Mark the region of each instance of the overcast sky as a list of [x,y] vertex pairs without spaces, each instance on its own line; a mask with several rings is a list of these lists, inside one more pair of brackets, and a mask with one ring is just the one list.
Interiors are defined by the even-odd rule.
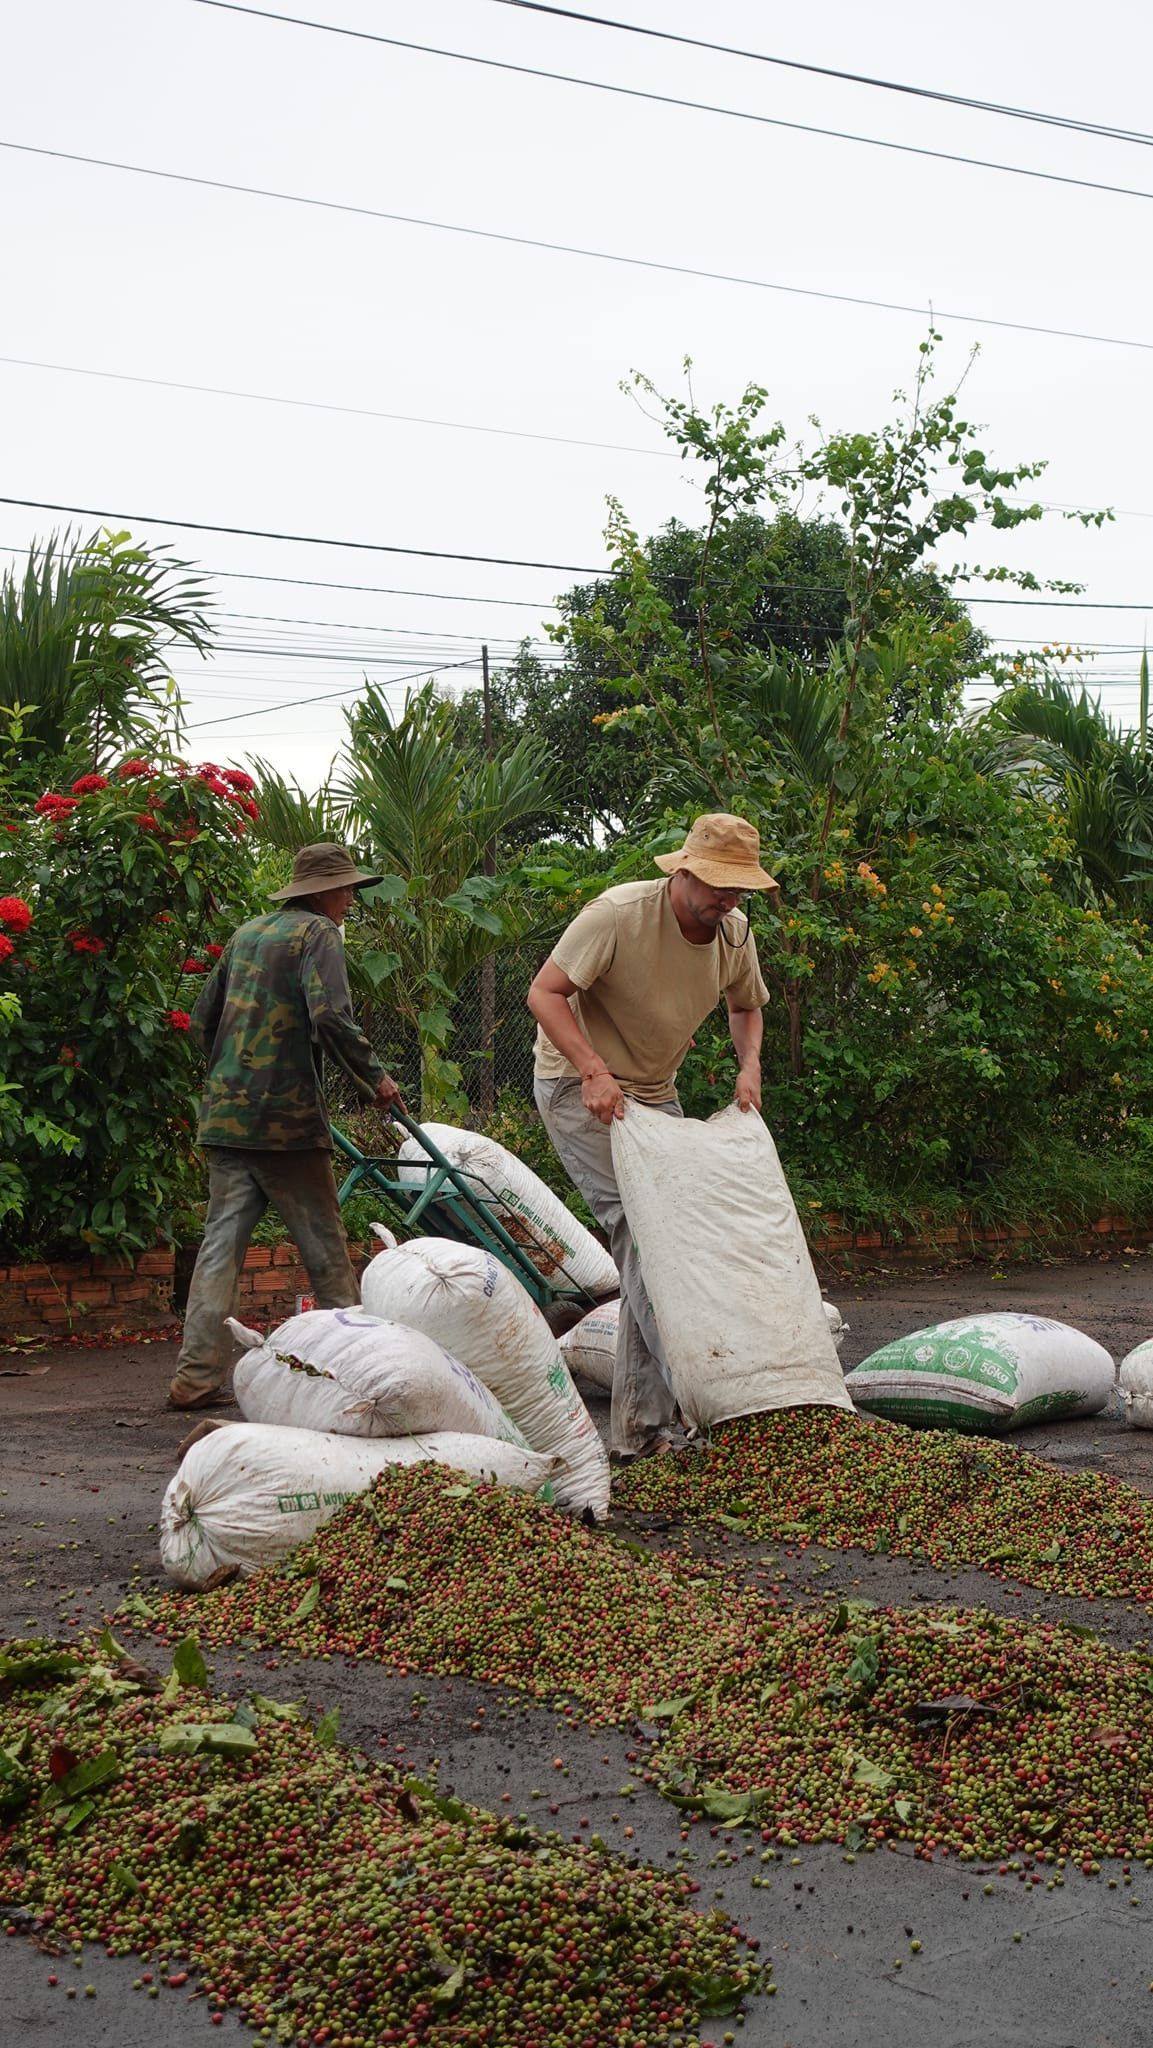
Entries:
[[[999,460],[1048,457],[1045,500],[1116,508],[1116,524],[1099,534],[1048,519],[1018,552],[1041,574],[1082,580],[1101,609],[973,607],[980,624],[1015,644],[1060,639],[1100,649],[1091,667],[1110,711],[1130,719],[1153,591],[1153,474],[1150,463],[1152,149],[534,14],[493,0],[320,0],[299,10],[329,24],[809,125],[1146,192],[1129,197],[668,106],[177,0],[5,0],[1,138],[10,143],[330,201],[323,209],[1,148],[7,312],[0,335],[4,496],[92,508],[204,565],[216,578],[219,650],[210,664],[180,659],[193,757],[238,762],[257,752],[314,785],[341,741],[342,711],[365,670],[403,696],[406,675],[474,682],[481,637],[499,660],[522,635],[538,636],[568,572],[176,530],[166,519],[592,569],[604,563],[605,496],[618,494],[642,534],[700,511],[686,472],[618,384],[636,366],[671,391],[689,354],[698,398],[733,400],[754,379],[791,430],[877,426],[912,375],[930,304],[943,332],[946,381],[981,343],[964,402]],[[613,0],[613,17],[818,65],[1146,133],[1152,125],[1153,14],[1134,0],[973,0],[959,13],[906,0],[828,0],[817,10],[750,0]],[[338,210],[360,208],[790,286],[790,292],[690,277]],[[64,520],[44,509],[0,505],[0,544],[17,552]],[[902,313],[804,295],[824,292],[911,307]],[[995,321],[1115,338],[1091,340],[1016,331]]]

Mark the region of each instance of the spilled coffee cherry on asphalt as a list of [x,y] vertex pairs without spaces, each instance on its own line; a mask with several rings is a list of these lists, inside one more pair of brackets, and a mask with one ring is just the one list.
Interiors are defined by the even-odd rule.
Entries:
[[613,1501],[618,1507],[692,1519],[736,1516],[751,1537],[922,1556],[934,1566],[971,1566],[1057,1594],[1153,1600],[1153,1501],[1110,1475],[1057,1472],[1028,1451],[995,1440],[888,1425],[869,1426],[843,1410],[815,1408],[757,1415],[720,1425],[703,1451],[691,1449],[640,1463],[616,1476]]
[[586,1527],[525,1494],[489,1485],[463,1485],[441,1466],[391,1468],[281,1564],[207,1595],[170,1594],[154,1601],[148,1626],[173,1640],[194,1630],[212,1646],[246,1637],[315,1654],[342,1655],[413,1666],[434,1676],[465,1672],[496,1683],[507,1681],[548,1700],[561,1693],[578,1695],[595,1720],[618,1720],[640,1711],[647,1701],[691,1689],[712,1662],[720,1669],[738,1652],[745,1636],[739,1608],[716,1577],[676,1559],[659,1560]]
[[639,1717],[668,1731],[646,1765],[687,1813],[753,1821],[784,1842],[907,1840],[926,1852],[1074,1859],[1087,1865],[1113,1853],[1153,1861],[1153,1668],[1073,1629],[932,1608],[907,1615],[845,1600],[797,1613],[773,1607],[690,1558],[651,1555],[573,1523],[524,1494],[453,1484],[438,1467],[390,1471],[348,1505],[292,1561],[210,1595],[159,1599],[147,1624],[171,1640],[193,1628],[217,1645],[241,1637],[321,1656],[367,1657],[401,1670],[463,1675],[577,1706],[591,1725]]
[[107,1637],[99,1647],[16,1642],[0,1648],[0,1912],[55,1946],[100,1940],[112,1955],[136,1954],[164,1965],[138,1980],[151,1994],[195,1984],[216,2014],[229,2005],[279,2043],[311,2048],[414,2048],[431,2037],[477,2048],[653,2048],[694,2025],[701,2011],[729,2008],[759,1979],[755,1960],[743,1961],[727,1917],[688,1911],[688,1879],[627,1864],[486,1815],[333,1745],[332,1724],[257,1697],[237,1705],[174,1679],[163,1691]]

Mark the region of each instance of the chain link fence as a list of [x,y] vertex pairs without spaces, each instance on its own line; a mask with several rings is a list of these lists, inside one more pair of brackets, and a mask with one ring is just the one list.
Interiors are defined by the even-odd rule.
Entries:
[[[465,981],[452,1007],[453,1032],[446,1051],[461,1069],[461,1088],[469,1103],[467,1122],[483,1126],[494,1114],[502,1096],[510,1092],[528,1104],[532,1103],[535,1025],[524,998],[540,963],[539,949],[523,953],[513,951],[494,957]],[[380,1059],[398,1082],[413,1113],[418,1115],[421,1093],[419,1050],[414,1032],[405,1028],[383,994],[383,999],[361,1006],[360,1020]],[[337,1118],[353,1113],[362,1104],[338,1071],[328,1068],[325,1089]]]

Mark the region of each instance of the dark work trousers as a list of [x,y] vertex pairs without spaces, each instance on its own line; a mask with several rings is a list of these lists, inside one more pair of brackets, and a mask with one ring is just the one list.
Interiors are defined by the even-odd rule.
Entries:
[[192,1277],[175,1385],[183,1396],[219,1389],[235,1347],[223,1319],[236,1315],[239,1303],[239,1277],[254,1228],[270,1205],[275,1209],[298,1247],[318,1308],[347,1307],[359,1303],[359,1288],[349,1259],[347,1238],[337,1198],[331,1151],[278,1151],[208,1148],[209,1196],[204,1235]]

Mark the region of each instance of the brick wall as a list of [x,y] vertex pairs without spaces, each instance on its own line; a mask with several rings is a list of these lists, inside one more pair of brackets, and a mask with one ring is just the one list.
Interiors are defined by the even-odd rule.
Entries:
[[[60,1264],[0,1267],[0,1339],[153,1328],[173,1320],[174,1257],[172,1251],[158,1249],[141,1255],[133,1265],[125,1260],[102,1256]],[[255,1247],[248,1252],[240,1280],[240,1319],[263,1325],[292,1314],[297,1294],[307,1291],[307,1278],[292,1246]]]
[[[0,1268],[0,1339],[154,1328],[173,1319],[173,1252],[159,1249],[139,1256],[134,1266],[125,1260],[97,1258],[67,1263]],[[1086,1230],[1043,1235],[1024,1226],[984,1229],[961,1225],[895,1241],[879,1232],[827,1229],[810,1237],[811,1249],[822,1270],[843,1273],[901,1264],[930,1268],[972,1257],[995,1261],[1053,1256],[1084,1256],[1103,1249],[1141,1248],[1153,1244],[1153,1229],[1108,1216]],[[292,1246],[250,1248],[241,1277],[239,1318],[264,1327],[293,1313],[297,1294],[308,1291],[307,1277]],[[364,1257],[350,1246],[354,1266],[359,1272]]]

